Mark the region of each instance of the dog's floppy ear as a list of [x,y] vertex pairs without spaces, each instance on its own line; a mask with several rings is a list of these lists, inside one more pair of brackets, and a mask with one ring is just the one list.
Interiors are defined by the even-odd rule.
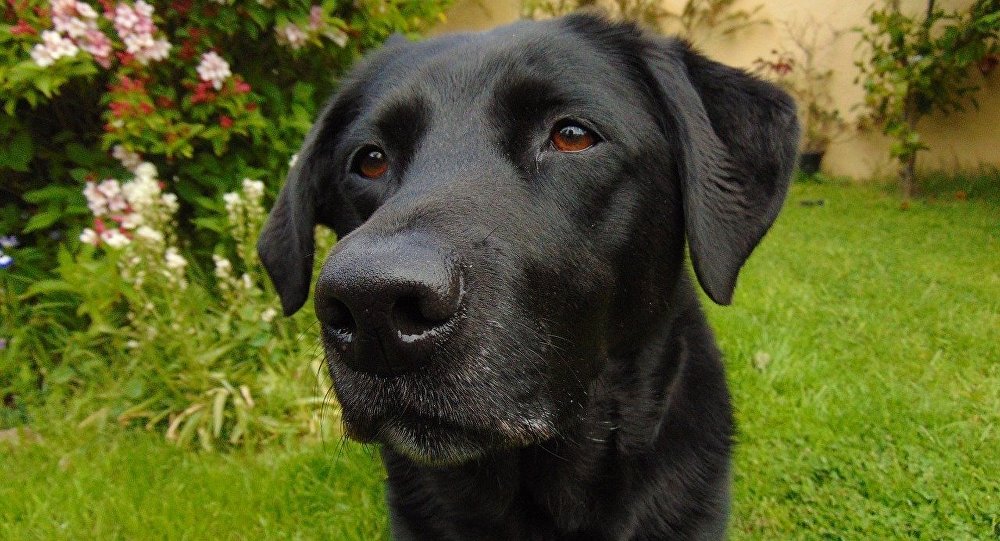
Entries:
[[337,192],[332,177],[336,170],[331,161],[338,134],[343,128],[350,109],[351,92],[342,91],[325,107],[307,135],[258,239],[257,248],[260,259],[278,292],[285,316],[295,313],[305,302],[308,296],[314,257],[314,226],[319,223],[338,229],[330,218],[336,205]]
[[794,102],[785,92],[744,72],[712,61],[691,50],[687,44],[677,40],[647,38],[645,59],[656,83],[659,100],[665,108],[664,129],[679,151],[677,170],[680,176],[686,233],[696,275],[703,288],[715,303],[730,304],[739,269],[773,222],[782,205],[797,154],[799,129]]

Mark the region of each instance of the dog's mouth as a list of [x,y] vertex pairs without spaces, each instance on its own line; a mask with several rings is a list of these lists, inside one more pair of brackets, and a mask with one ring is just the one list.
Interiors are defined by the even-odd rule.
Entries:
[[490,426],[473,426],[444,418],[433,418],[420,415],[401,415],[376,423],[358,421],[345,414],[344,422],[347,435],[354,440],[365,443],[379,443],[387,446],[398,453],[420,463],[439,466],[455,465],[471,461],[501,450],[526,446],[552,438],[553,433],[548,422],[527,420],[517,423],[501,420]]
[[474,460],[498,451],[527,446],[551,439],[556,434],[555,419],[545,393],[538,389],[517,388],[517,383],[498,376],[496,372],[479,365],[385,377],[356,371],[333,357],[327,360],[342,413],[345,433],[350,438],[363,443],[380,443],[417,462],[432,465],[454,465]]

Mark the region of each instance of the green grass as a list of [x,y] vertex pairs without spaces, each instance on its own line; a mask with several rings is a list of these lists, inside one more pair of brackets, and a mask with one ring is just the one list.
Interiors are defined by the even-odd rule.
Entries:
[[[740,428],[735,463],[732,539],[1000,539],[1000,203],[987,183],[967,191],[968,201],[955,200],[953,190],[942,188],[903,211],[897,198],[872,188],[825,184],[796,184],[780,220],[744,270],[733,306],[708,308],[727,360]],[[176,450],[163,444],[159,436],[113,429],[72,431],[38,425],[44,441],[11,446],[0,443],[0,539],[384,539],[386,523],[381,484],[384,475],[372,450],[339,443],[224,455]],[[802,206],[799,202],[823,199],[823,206]]]
[[12,449],[0,443],[0,463],[3,473],[0,488],[0,540],[112,539],[227,540],[259,539],[278,540],[363,540],[387,538],[381,466],[375,449],[336,442],[290,450],[269,450],[254,454],[221,454],[191,452],[167,445],[159,434],[110,430],[49,436],[43,433],[41,443],[23,444]]
[[[917,201],[905,212],[896,198],[870,189],[811,185],[797,186],[775,228],[745,268],[733,306],[709,309],[727,360],[740,426],[734,493],[734,539],[1000,539],[1000,254],[1000,204],[974,198],[964,202],[940,196],[932,203]],[[822,206],[801,206],[801,200],[825,200]]]

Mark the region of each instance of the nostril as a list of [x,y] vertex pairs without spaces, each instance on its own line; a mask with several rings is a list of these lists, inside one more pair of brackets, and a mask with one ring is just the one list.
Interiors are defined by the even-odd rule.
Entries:
[[356,322],[350,310],[346,304],[335,298],[327,298],[322,302],[317,304],[318,319],[336,333],[345,336],[349,336],[354,334],[357,328]]
[[430,299],[413,296],[404,296],[397,299],[393,309],[393,323],[401,336],[407,336],[420,335],[444,324],[451,318],[452,311],[436,305],[441,304]]

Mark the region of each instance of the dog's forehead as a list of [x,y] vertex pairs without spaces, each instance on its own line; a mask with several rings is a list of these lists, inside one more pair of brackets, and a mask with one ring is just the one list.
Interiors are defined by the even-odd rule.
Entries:
[[588,97],[597,101],[615,99],[628,94],[632,79],[625,43],[610,43],[621,47],[616,49],[589,39],[587,35],[555,21],[540,22],[522,22],[485,32],[443,36],[407,46],[389,53],[394,58],[371,76],[381,80],[380,91],[372,93],[373,101],[394,102],[416,95],[453,106],[457,103],[479,104],[514,83],[527,82],[543,82],[568,94]]

